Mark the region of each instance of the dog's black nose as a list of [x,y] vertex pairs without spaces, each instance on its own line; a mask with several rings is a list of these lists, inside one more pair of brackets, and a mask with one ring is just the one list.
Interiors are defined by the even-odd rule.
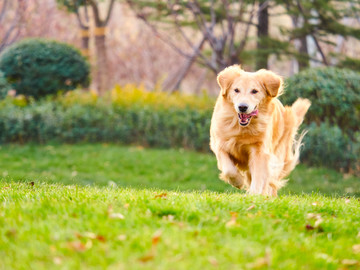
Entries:
[[244,112],[243,113],[247,111],[248,107],[246,104],[240,104],[238,107],[240,112]]

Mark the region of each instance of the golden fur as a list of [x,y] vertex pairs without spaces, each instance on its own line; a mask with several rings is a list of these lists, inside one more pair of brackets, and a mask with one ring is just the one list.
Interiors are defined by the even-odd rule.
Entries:
[[[250,194],[277,195],[277,190],[285,184],[284,178],[292,171],[298,162],[300,145],[304,134],[296,141],[295,137],[298,129],[310,105],[310,101],[306,99],[298,99],[291,107],[282,105],[277,98],[283,91],[283,82],[281,77],[268,70],[260,70],[253,73],[243,71],[237,64],[227,68],[220,72],[217,78],[221,90],[215,106],[211,122],[210,135],[210,147],[216,156],[221,179],[238,188],[245,188]],[[248,107],[245,120],[241,120],[244,126],[240,126],[240,106],[245,104],[243,110]]]

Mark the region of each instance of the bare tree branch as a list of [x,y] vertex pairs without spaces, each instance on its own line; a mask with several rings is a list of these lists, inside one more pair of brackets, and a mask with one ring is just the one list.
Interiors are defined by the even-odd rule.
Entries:
[[236,51],[236,55],[237,55],[242,51],[243,51],[246,45],[248,35],[249,35],[250,26],[255,14],[255,1],[253,1],[252,9],[251,11],[249,20],[247,24],[245,32],[244,37]]
[[179,74],[175,83],[171,89],[170,90],[171,93],[176,92],[174,91],[179,90],[180,86],[181,83],[186,76],[190,69],[192,65],[195,61],[198,56],[199,52],[200,54],[201,49],[204,44],[206,40],[206,39],[204,36],[203,38],[200,42],[196,47],[193,53],[189,59],[188,58],[184,65],[180,70]]
[[[314,33],[311,33],[310,35],[313,39],[316,46],[322,58],[323,62],[327,67],[329,64],[323,51]],[[297,5],[300,11],[303,16],[304,22],[307,23],[307,18],[306,18],[304,10],[299,0],[297,0]]]
[[0,23],[3,18],[4,17],[8,2],[8,0],[4,0],[1,11],[0,12]]
[[107,25],[111,16],[111,13],[113,9],[113,7],[115,0],[111,0],[108,7],[107,12],[107,13],[106,17],[104,21],[104,25]]
[[[82,21],[80,14],[80,12],[78,4],[76,0],[73,0],[73,3],[75,7],[75,12],[80,28],[84,29],[88,29],[89,27],[88,23],[89,23],[88,19],[86,18],[85,17],[86,23]],[[87,5],[85,2],[85,9],[87,9]]]

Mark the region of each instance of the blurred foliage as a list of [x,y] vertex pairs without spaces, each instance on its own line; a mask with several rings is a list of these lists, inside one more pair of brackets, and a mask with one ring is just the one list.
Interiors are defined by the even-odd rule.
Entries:
[[305,123],[310,124],[312,121],[318,124],[326,122],[332,125],[338,125],[342,131],[352,137],[355,131],[359,131],[360,121],[360,73],[349,70],[330,67],[330,68],[309,69],[299,73],[287,79],[286,82],[285,94],[280,99],[286,104],[292,104],[298,97],[302,97],[310,99],[312,104],[305,118]]
[[324,166],[346,172],[351,172],[360,175],[360,132],[356,132],[354,140],[351,138],[336,125],[325,122],[317,126],[314,122],[304,127],[308,132],[304,140],[304,146],[301,153],[301,160],[312,166]]
[[89,83],[90,79],[89,77],[90,67],[88,63],[78,50],[68,44],[42,39],[27,39],[8,47],[0,56],[0,68],[4,73],[8,81],[18,94],[22,94],[26,96],[31,96],[37,99],[44,96],[54,94],[60,91],[68,91],[74,89],[78,86],[81,85],[86,87]]
[[107,141],[129,144],[140,144],[145,146],[164,147],[181,147],[203,151],[208,150],[210,121],[214,100],[206,96],[199,98],[193,96],[177,95],[170,96],[165,93],[156,92],[150,93],[136,87],[132,92],[129,85],[122,90],[119,86],[111,91],[111,95],[100,98],[92,92],[83,93],[76,91],[63,96],[59,96],[56,100],[47,99],[29,102],[27,106],[18,106],[16,98],[9,97],[0,102],[0,127],[2,131],[0,135],[0,143],[13,142],[34,142],[43,143],[52,141],[73,143],[78,142],[86,142]]
[[11,88],[10,84],[7,81],[5,77],[3,72],[0,69],[0,99],[5,97],[7,94],[7,93]]
[[355,171],[360,173],[360,134],[359,130],[360,122],[360,73],[349,70],[330,67],[326,68],[309,69],[299,73],[287,79],[285,83],[285,93],[281,98],[284,104],[291,105],[298,97],[302,97],[310,99],[312,104],[304,120],[304,129],[310,130],[305,139],[305,147],[302,155],[302,159],[309,164],[318,165],[322,165],[346,171]]

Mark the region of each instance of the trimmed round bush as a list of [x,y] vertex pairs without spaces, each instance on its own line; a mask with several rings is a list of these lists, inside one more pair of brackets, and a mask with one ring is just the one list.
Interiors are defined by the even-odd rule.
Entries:
[[6,49],[0,56],[0,68],[4,73],[7,80],[17,92],[17,94],[22,94],[36,98],[43,97],[47,95],[55,94],[59,91],[68,91],[74,89],[80,85],[86,87],[89,83],[90,66],[86,60],[77,49],[67,44],[49,40],[41,39],[27,39],[13,45]]
[[3,72],[0,69],[0,99],[4,98],[7,94],[7,93],[11,88],[5,77]]
[[290,105],[299,97],[311,99],[312,105],[305,117],[305,123],[309,124],[312,122],[319,124],[323,122],[327,122],[332,125],[337,125],[344,132],[353,137],[354,132],[359,130],[360,122],[360,73],[345,69],[329,67],[323,68],[309,69],[299,73],[291,77],[286,80],[285,94],[281,98],[284,103]]

